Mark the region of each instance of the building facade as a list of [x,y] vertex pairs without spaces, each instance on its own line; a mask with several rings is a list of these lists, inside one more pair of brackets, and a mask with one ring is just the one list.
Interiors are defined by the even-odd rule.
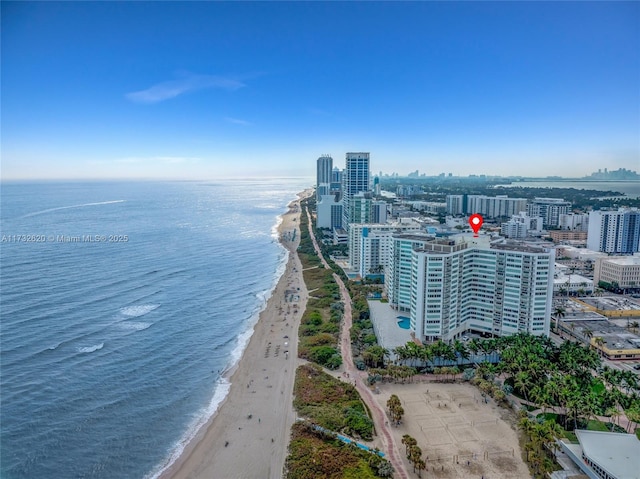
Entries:
[[316,205],[316,227],[321,228],[328,228],[332,229],[341,228],[342,226],[343,207],[338,194],[328,194],[326,195],[322,195]]
[[408,221],[389,224],[352,224],[348,233],[349,257],[349,265],[350,269],[357,272],[361,277],[365,277],[370,274],[375,274],[382,273],[389,260],[391,247],[392,238],[394,233],[417,231],[421,230],[421,225],[413,221]]
[[570,241],[581,242],[586,244],[587,238],[587,231],[558,230],[552,230],[554,231],[549,231],[549,235],[552,239],[554,243],[557,243],[565,241]]
[[446,195],[446,213],[452,215],[461,215],[467,212],[467,195]]
[[[527,200],[522,198],[510,198],[506,196],[502,196],[490,197],[482,195],[468,195],[467,200],[467,208],[465,213],[470,214],[478,213],[488,218],[509,217],[519,214],[522,211],[526,211],[527,205]],[[540,216],[538,215],[529,215],[532,216]]]
[[349,227],[351,212],[351,201],[354,196],[362,192],[368,192],[370,187],[370,160],[369,153],[361,152],[355,153],[351,152],[346,154],[346,166],[342,176],[343,210],[343,227],[349,232]]
[[589,215],[588,213],[580,214],[572,213],[567,214],[561,214],[559,218],[559,227],[564,230],[568,230],[584,232],[586,233],[588,230],[588,223]]
[[332,157],[328,155],[322,155],[317,160],[317,171],[316,194],[317,201],[320,201],[321,196],[330,194],[330,187],[332,179],[333,161]]
[[543,222],[541,217],[530,217],[523,211],[517,215],[513,215],[511,219],[507,222],[501,224],[501,235],[502,235],[508,238],[525,238],[528,236],[539,236],[542,231],[542,226]]
[[616,211],[597,210],[589,212],[589,223],[587,241],[587,248],[596,251],[605,252],[611,254],[632,254],[640,251],[640,211],[634,208],[630,209],[621,208]]
[[559,198],[536,198],[528,203],[528,212],[529,216],[542,217],[544,226],[547,227],[556,227],[560,225],[560,216],[568,214],[571,210],[571,203]]
[[515,334],[522,331],[537,335],[549,335],[555,254],[553,249],[544,249],[512,244],[489,246],[482,237],[475,245],[470,239],[438,241],[412,250],[411,278],[410,323],[417,339],[424,341],[449,340],[456,338],[469,331],[499,336]]
[[409,312],[411,304],[411,272],[413,249],[424,248],[426,244],[434,241],[434,236],[423,233],[403,233],[394,235],[391,242],[390,257],[385,269],[385,290],[390,305],[399,311]]
[[596,285],[601,281],[615,285],[622,289],[633,289],[640,288],[640,256],[635,255],[631,256],[614,258],[601,258],[596,261],[594,269],[594,282]]

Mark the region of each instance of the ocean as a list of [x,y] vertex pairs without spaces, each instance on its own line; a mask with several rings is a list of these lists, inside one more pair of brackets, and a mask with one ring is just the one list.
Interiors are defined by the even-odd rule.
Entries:
[[255,322],[285,266],[287,253],[277,241],[276,225],[287,204],[313,181],[301,178],[242,181],[160,182],[3,182],[1,196],[0,366],[1,370],[0,476],[4,479],[49,478],[153,478],[177,456],[199,427],[210,418],[230,387],[222,374],[238,360],[251,335]]

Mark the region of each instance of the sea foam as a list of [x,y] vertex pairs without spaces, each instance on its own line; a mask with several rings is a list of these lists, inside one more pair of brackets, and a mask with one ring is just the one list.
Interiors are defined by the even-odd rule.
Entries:
[[217,386],[213,396],[208,406],[200,411],[188,428],[186,433],[173,449],[170,456],[165,464],[148,474],[144,479],[156,479],[176,462],[184,451],[185,447],[193,440],[200,429],[207,424],[209,420],[213,417],[220,406],[228,394],[231,386],[231,384],[226,378],[222,377],[217,382]]
[[104,342],[98,344],[90,346],[84,347],[79,347],[77,348],[77,352],[82,353],[89,353],[102,349],[104,346]]
[[128,306],[120,309],[120,313],[125,316],[130,317],[139,317],[145,315],[158,308],[161,305],[155,304],[147,304],[143,305]]

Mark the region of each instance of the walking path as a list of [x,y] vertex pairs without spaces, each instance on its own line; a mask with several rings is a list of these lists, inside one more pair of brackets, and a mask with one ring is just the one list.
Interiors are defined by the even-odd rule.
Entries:
[[[354,366],[350,341],[350,331],[352,324],[351,298],[347,289],[339,275],[333,273],[334,278],[339,287],[344,305],[344,311],[340,342],[340,346],[344,369],[350,377],[355,378],[355,387],[371,412],[375,427],[382,441],[383,449],[387,458],[391,463],[398,477],[407,479],[408,475],[398,450],[393,436],[389,428],[386,413],[374,397],[372,391],[367,387],[361,372]],[[306,208],[309,232],[317,254],[325,268],[331,269],[323,256],[313,233],[311,216]]]

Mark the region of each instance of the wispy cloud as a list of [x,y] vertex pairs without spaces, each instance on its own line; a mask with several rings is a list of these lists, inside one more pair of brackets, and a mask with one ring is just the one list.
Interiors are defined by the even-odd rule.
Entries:
[[235,124],[246,126],[252,125],[252,123],[251,122],[240,119],[229,117],[224,117],[225,121]]
[[161,82],[146,89],[126,94],[126,98],[133,102],[150,104],[159,102],[173,98],[185,93],[203,89],[214,88],[218,88],[233,91],[245,86],[245,84],[237,80],[220,76],[212,75],[200,75],[187,72],[179,74],[179,79]]

